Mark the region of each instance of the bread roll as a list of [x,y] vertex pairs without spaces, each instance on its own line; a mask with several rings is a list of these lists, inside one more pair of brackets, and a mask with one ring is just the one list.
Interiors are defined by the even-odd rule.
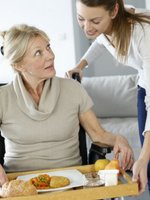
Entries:
[[17,180],[13,180],[9,182],[7,182],[2,186],[2,190],[1,195],[3,197],[14,197],[21,196],[34,195],[38,194],[38,193],[35,187],[31,184],[30,183],[29,181]]

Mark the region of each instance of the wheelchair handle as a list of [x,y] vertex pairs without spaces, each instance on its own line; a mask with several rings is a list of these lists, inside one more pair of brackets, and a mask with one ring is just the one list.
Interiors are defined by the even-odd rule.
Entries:
[[79,82],[80,83],[81,83],[81,79],[79,75],[79,73],[74,73],[72,76],[72,78]]

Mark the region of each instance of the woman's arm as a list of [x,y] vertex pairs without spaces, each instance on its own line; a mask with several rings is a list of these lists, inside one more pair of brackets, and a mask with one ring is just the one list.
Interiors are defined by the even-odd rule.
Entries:
[[113,147],[114,155],[114,157],[118,159],[119,154],[121,151],[121,167],[126,170],[127,169],[132,168],[134,161],[135,160],[130,158],[132,158],[134,154],[127,140],[121,135],[116,135],[108,132],[103,129],[100,124],[92,110],[91,109],[86,112],[82,114],[79,115],[79,120],[81,124],[93,142],[99,142],[107,146]]
[[81,59],[79,63],[71,70],[69,70],[69,71],[65,73],[65,77],[68,78],[72,78],[72,74],[75,73],[79,73],[81,79],[83,75],[83,71],[82,71],[85,67],[91,63],[101,55],[105,49],[106,49],[102,43],[101,44],[100,38],[98,39],[96,39],[92,44],[84,55]]
[[65,77],[68,78],[72,78],[73,73],[79,73],[80,78],[82,79],[83,73],[83,71],[82,71],[87,65],[87,61],[83,59],[76,65],[76,67],[71,70],[69,70],[69,71],[65,73]]
[[0,164],[0,188],[5,182],[9,182],[9,181],[5,172],[2,166]]
[[133,167],[133,174],[132,181],[134,182],[138,182],[139,184],[139,194],[136,196],[138,196],[145,192],[145,188],[147,183],[147,169],[148,163],[150,159],[150,131],[148,131],[145,133],[145,137],[143,147],[140,154],[139,158],[135,163]]

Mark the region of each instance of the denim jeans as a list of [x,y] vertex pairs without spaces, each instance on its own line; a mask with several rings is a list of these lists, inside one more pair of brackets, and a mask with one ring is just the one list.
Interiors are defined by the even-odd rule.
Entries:
[[[141,147],[143,146],[144,138],[144,136],[142,134],[145,128],[145,126],[147,114],[145,102],[144,100],[145,100],[146,93],[145,89],[139,86],[138,87],[138,99],[137,104],[138,114],[138,118],[139,134],[141,143]],[[150,193],[150,163],[149,161],[148,168],[147,176],[148,178],[148,187]]]

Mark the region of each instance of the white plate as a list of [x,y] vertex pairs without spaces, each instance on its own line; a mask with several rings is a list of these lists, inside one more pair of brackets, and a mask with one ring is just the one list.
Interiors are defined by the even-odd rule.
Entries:
[[36,177],[41,174],[47,174],[51,177],[52,176],[63,176],[69,178],[70,182],[70,184],[68,186],[56,188],[52,189],[53,188],[41,190],[37,190],[37,192],[47,192],[61,190],[65,190],[70,188],[82,186],[83,184],[82,175],[83,174],[78,171],[79,170],[74,169],[72,170],[67,170],[51,172],[48,172],[33,174],[21,176],[18,176],[17,179],[20,180],[29,181],[31,178]]

